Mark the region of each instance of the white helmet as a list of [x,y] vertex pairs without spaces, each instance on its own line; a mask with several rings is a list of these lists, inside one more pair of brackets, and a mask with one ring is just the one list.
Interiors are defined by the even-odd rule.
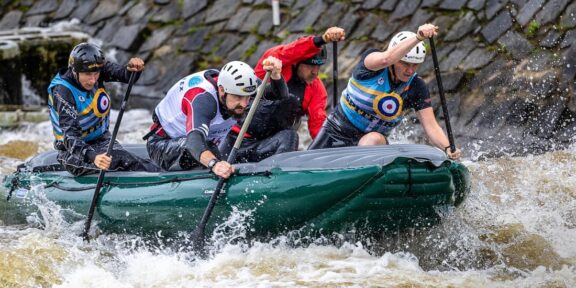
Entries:
[[217,85],[223,87],[225,93],[241,96],[250,96],[254,94],[261,81],[259,79],[252,68],[246,63],[239,61],[232,61],[223,66],[218,77]]
[[[423,42],[421,40],[417,45],[410,50],[401,60],[405,62],[414,63],[419,64],[424,62],[426,54],[426,50]],[[402,41],[410,37],[414,37],[416,34],[410,31],[403,31],[396,34],[391,40],[388,46],[388,50],[389,49],[397,45]]]

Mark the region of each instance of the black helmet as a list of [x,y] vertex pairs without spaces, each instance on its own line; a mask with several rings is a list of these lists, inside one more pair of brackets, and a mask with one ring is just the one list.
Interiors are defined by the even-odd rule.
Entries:
[[310,65],[322,65],[326,63],[327,58],[327,54],[326,47],[324,46],[322,46],[321,51],[317,54],[301,62],[302,63]]
[[95,72],[99,71],[104,66],[105,62],[105,58],[103,53],[99,47],[93,44],[87,43],[81,43],[75,46],[70,54],[69,61],[69,67],[73,69],[74,72]]

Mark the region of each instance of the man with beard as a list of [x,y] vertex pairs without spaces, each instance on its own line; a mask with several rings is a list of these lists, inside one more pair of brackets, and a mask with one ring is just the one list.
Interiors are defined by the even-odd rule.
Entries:
[[[146,134],[149,157],[166,170],[188,170],[198,167],[205,166],[218,176],[227,179],[234,171],[234,167],[222,158],[218,147],[233,125],[243,117],[252,96],[255,96],[260,81],[251,67],[246,63],[239,61],[233,61],[224,65],[220,71],[213,69],[198,72],[187,76],[180,80],[170,88],[167,94],[155,109],[150,133]],[[264,63],[265,71],[271,71],[271,85],[267,86],[264,97],[271,99],[278,97],[287,97],[288,91],[286,84],[281,75],[282,64],[280,60],[270,56]]]
[[[269,49],[264,53],[255,68],[256,73],[260,79],[264,77],[263,61],[270,56],[280,59],[283,64],[282,75],[286,79],[290,95],[276,100],[263,99],[258,108],[236,157],[236,162],[257,162],[272,155],[297,150],[299,140],[296,130],[300,124],[301,117],[307,114],[309,134],[314,140],[326,117],[327,92],[319,76],[320,66],[326,63],[327,54],[325,45],[331,42],[342,41],[346,38],[344,29],[337,27],[330,27],[320,36],[309,36],[301,37],[290,43],[276,46]],[[241,122],[232,127],[221,148],[225,155],[231,150],[240,130]]]

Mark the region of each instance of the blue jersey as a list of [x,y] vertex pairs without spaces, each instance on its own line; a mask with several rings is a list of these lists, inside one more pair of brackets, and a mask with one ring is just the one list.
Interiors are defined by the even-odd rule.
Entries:
[[59,115],[54,107],[53,102],[52,88],[57,85],[62,85],[69,89],[74,98],[75,108],[81,130],[81,137],[84,142],[89,142],[102,136],[108,130],[109,124],[110,99],[103,87],[99,89],[97,85],[90,91],[83,91],[77,88],[57,74],[51,82],[48,88],[49,98],[48,103],[53,130],[53,133],[57,141],[63,141],[63,133],[60,126]]
[[372,71],[366,68],[364,64],[364,60],[367,55],[378,50],[372,49],[364,53],[361,59],[341,96],[340,107],[343,113],[346,117],[356,128],[365,133],[372,132],[378,132],[387,136],[392,129],[401,123],[404,111],[411,108],[418,110],[431,107],[429,94],[423,81],[415,74],[406,82],[402,82],[394,84],[390,78],[390,68],[385,68],[378,71]]

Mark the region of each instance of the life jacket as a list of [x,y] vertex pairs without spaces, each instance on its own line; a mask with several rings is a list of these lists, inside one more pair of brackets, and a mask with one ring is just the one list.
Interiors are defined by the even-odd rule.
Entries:
[[366,133],[371,132],[378,132],[387,136],[393,128],[400,124],[403,118],[403,103],[405,100],[411,83],[416,76],[416,72],[407,82],[402,83],[393,89],[391,85],[391,81],[389,77],[389,68],[385,68],[376,76],[369,79],[359,80],[351,77],[347,85],[346,89],[342,92],[340,104],[341,109],[351,123],[358,129]]
[[200,88],[213,97],[217,104],[216,115],[210,122],[207,134],[207,140],[212,142],[217,145],[224,139],[232,127],[237,121],[232,117],[225,119],[220,111],[220,104],[216,88],[205,76],[206,71],[202,71],[187,76],[183,78],[171,87],[164,98],[155,108],[155,112],[164,131],[170,138],[179,138],[187,135],[186,126],[186,121],[187,117],[182,108],[182,101],[187,91],[194,88]]
[[92,141],[100,137],[109,129],[109,124],[110,98],[103,87],[98,88],[96,84],[93,89],[89,91],[81,90],[70,83],[61,77],[59,72],[51,82],[48,88],[48,105],[50,113],[50,117],[53,129],[53,133],[57,141],[63,141],[63,133],[59,123],[59,115],[54,106],[53,101],[52,89],[57,85],[62,85],[71,91],[74,98],[75,109],[81,129],[81,139],[86,142]]

